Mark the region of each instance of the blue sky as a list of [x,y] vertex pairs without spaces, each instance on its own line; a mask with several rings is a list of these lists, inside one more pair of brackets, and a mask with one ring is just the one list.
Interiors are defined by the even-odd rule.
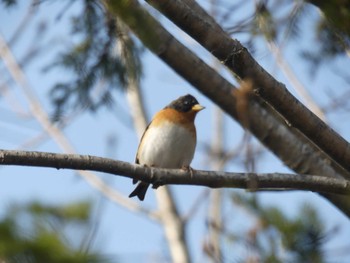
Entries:
[[[50,169],[19,167],[0,167],[0,216],[11,202],[24,202],[32,200],[40,200],[49,203],[59,204],[87,198],[102,206],[98,216],[99,226],[95,246],[105,253],[118,256],[130,262],[154,262],[167,249],[159,225],[143,216],[129,211],[106,199],[72,171]],[[78,153],[110,157],[129,162],[133,162],[138,143],[137,137],[133,130],[130,116],[120,115],[129,111],[124,94],[120,91],[117,97],[117,113],[112,114],[104,109],[94,114],[85,113],[80,115],[63,131]],[[157,111],[179,96],[189,93],[193,94],[206,109],[199,114],[196,121],[198,137],[198,147],[192,166],[198,169],[206,169],[207,158],[203,149],[204,143],[211,140],[214,105],[196,90],[179,77],[155,56],[146,51],[143,57],[144,69],[144,77],[141,84],[149,118]],[[315,194],[298,192],[288,193],[262,193],[258,195],[265,204],[285,208],[288,214],[293,215],[301,204],[306,201],[316,205],[329,230],[338,225],[341,229],[328,244],[329,251],[350,246],[349,238],[350,232],[349,221],[327,201]],[[284,51],[284,55],[300,80],[304,84],[318,103],[322,105],[329,103],[329,97],[326,91],[336,94],[346,90],[346,83],[335,75],[330,68],[323,66],[315,77],[311,78],[308,72],[309,68],[301,59],[296,50],[312,41],[312,34],[307,33],[312,24],[304,21],[303,26],[307,37],[288,46]],[[27,111],[28,105],[18,86],[10,82],[10,96],[0,100],[0,148],[15,149],[24,142],[42,132],[40,126],[33,118],[19,118],[12,110],[14,105],[12,99]],[[44,42],[54,39],[61,43],[69,43],[68,30],[68,14],[58,21],[55,19],[57,12],[63,10],[58,0],[51,3],[44,3],[39,9],[38,15],[12,50],[17,59],[21,59],[30,44],[36,43],[34,25],[41,21],[47,21],[50,27],[50,31]],[[42,67],[53,59],[58,46],[53,45],[52,49],[45,50],[45,55],[25,69],[25,74],[46,110],[51,109],[48,97],[49,90],[57,80],[68,77],[65,72],[58,70],[43,74]],[[205,223],[207,203],[203,201],[198,212],[191,221],[188,228],[190,245],[196,262],[200,262],[203,257],[201,249],[206,229]],[[0,8],[0,33],[8,42],[26,9],[27,1],[21,1],[20,7],[9,11]],[[289,88],[290,85],[278,68],[265,44],[261,41],[255,56],[258,62]],[[180,210],[186,213],[205,188],[189,186],[175,186],[175,193],[180,205]],[[226,116],[226,144],[229,149],[238,145],[243,135],[243,131],[235,121]],[[259,172],[291,172],[282,163],[271,154],[266,154],[257,166]],[[337,112],[327,116],[334,128],[347,139],[350,139],[348,119],[348,112]],[[212,59],[206,52],[170,23],[163,19],[167,28],[210,64]],[[98,175],[123,194],[128,195],[133,188],[130,180],[103,174]],[[27,149],[42,151],[61,152],[60,148],[51,140],[44,140],[37,146]],[[250,216],[240,212],[226,210],[225,214],[237,223],[237,227],[246,226],[246,220]],[[142,205],[152,208],[156,207],[154,195],[150,192]],[[339,69],[349,68],[349,59],[340,59],[334,62]],[[242,166],[234,162],[225,169],[232,171],[243,171]],[[107,136],[116,138],[116,148],[110,149],[106,140]],[[350,253],[338,254],[343,263],[350,260]],[[310,11],[310,17],[317,17],[317,11]],[[75,4],[70,12],[76,12],[79,5]],[[9,75],[1,74],[0,83]],[[223,75],[230,79],[229,74],[223,71]],[[4,70],[0,61],[0,73]],[[242,11],[250,12],[246,6]],[[229,194],[229,190],[225,190],[224,194]]]

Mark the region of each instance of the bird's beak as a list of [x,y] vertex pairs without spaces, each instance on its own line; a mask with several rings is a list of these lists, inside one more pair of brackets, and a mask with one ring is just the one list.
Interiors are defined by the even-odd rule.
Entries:
[[204,109],[206,107],[204,107],[199,104],[197,104],[193,106],[192,109],[193,111],[198,112]]

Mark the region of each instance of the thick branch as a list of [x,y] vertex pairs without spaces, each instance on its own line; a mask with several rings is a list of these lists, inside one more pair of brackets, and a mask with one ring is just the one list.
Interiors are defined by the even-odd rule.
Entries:
[[61,169],[88,170],[102,172],[125,177],[133,178],[157,185],[171,184],[186,185],[196,185],[205,186],[213,188],[236,188],[247,189],[252,191],[265,190],[302,190],[326,193],[341,194],[350,194],[350,182],[344,179],[338,179],[312,175],[303,175],[272,173],[257,174],[247,173],[233,173],[214,171],[206,171],[194,170],[192,178],[189,172],[178,169],[171,169],[151,168],[111,159],[87,155],[63,154],[30,151],[0,150],[0,165],[11,165],[41,167],[45,167]]
[[201,9],[198,4],[191,0],[191,8],[181,0],[166,1],[156,0],[146,0],[151,4],[158,9],[173,22],[195,39],[237,75],[240,79],[250,79],[254,81],[254,86],[258,87],[258,94],[282,115],[286,118],[291,125],[299,130],[332,158],[347,170],[347,178],[350,178],[350,144],[309,110],[301,103],[287,90],[283,84],[277,81],[257,63],[245,47],[242,46],[239,41],[233,39],[217,25],[210,15],[203,10],[200,12],[197,11]]
[[[191,84],[213,101],[227,113],[241,123],[247,121],[249,125],[241,124],[248,129],[263,143],[290,167],[295,168],[313,173],[318,174],[334,177],[342,177],[335,169],[329,167],[329,161],[326,156],[321,156],[315,149],[304,142],[299,142],[299,138],[280,116],[276,115],[276,112],[271,113],[270,109],[261,103],[251,102],[247,108],[243,109],[246,112],[239,112],[237,101],[235,94],[238,88],[236,88],[179,42],[156,21],[139,6],[136,1],[126,1],[125,6],[120,6],[121,2],[117,1],[113,4],[107,5],[110,11],[120,16],[130,23],[128,25],[132,30],[143,41],[145,45]],[[133,12],[133,17],[138,17],[142,22],[143,27],[147,26],[148,30],[152,32],[153,42],[149,43],[149,38],[143,38],[143,33],[146,28],[140,28],[140,24],[134,20],[128,21],[131,12]],[[240,119],[238,115],[244,115],[244,120]],[[301,153],[307,154],[307,160]],[[210,81],[207,80],[210,75]],[[181,59],[177,58],[181,55]]]
[[[180,75],[219,106],[227,113],[240,122],[248,129],[263,143],[283,161],[288,166],[301,174],[317,174],[341,179],[342,175],[338,172],[344,171],[341,166],[338,168],[326,155],[297,132],[286,124],[285,120],[278,115],[265,104],[257,103],[257,101],[252,101],[244,111],[238,111],[236,95],[237,89],[221,76],[216,71],[209,67],[200,59],[178,41],[167,31],[149,14],[141,7],[136,0],[130,0],[126,1],[106,1],[106,9],[114,15],[119,16],[150,50],[171,67]],[[348,202],[348,197],[333,195],[331,201],[336,205],[345,213],[350,217],[350,202]],[[244,117],[244,120],[238,118],[239,114]],[[221,49],[220,45],[215,49]],[[210,75],[210,81],[207,80]]]

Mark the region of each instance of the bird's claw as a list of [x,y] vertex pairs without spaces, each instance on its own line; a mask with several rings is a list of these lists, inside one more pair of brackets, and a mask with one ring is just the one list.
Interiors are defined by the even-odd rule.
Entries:
[[183,166],[181,169],[185,171],[190,173],[190,177],[192,180],[193,176],[195,170],[191,167],[188,165],[187,166]]
[[156,189],[161,186],[165,184],[164,183],[163,180],[159,179],[158,180],[152,183],[152,188],[155,189]]

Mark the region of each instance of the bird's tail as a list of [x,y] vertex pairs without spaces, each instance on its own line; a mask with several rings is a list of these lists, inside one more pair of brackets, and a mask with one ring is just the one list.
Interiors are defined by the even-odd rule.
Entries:
[[149,184],[148,183],[140,182],[136,187],[133,192],[129,195],[130,198],[136,196],[140,199],[139,200],[143,201],[145,197],[145,195],[149,186]]

